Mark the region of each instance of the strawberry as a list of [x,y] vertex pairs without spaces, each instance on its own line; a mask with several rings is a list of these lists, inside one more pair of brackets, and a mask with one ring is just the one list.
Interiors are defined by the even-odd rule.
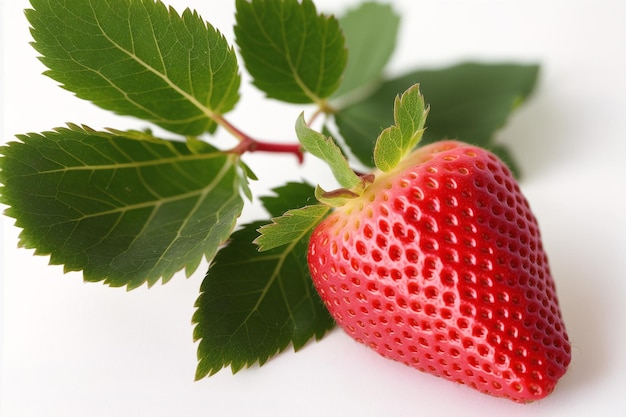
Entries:
[[485,393],[519,402],[527,402],[543,398],[553,391],[558,380],[566,371],[571,358],[570,346],[536,219],[509,170],[496,156],[481,148],[455,141],[443,141],[417,148],[389,172],[378,172],[360,196],[337,208],[316,227],[310,239],[308,254],[309,269],[315,286],[335,320],[351,337],[382,355],[418,369],[471,387]]

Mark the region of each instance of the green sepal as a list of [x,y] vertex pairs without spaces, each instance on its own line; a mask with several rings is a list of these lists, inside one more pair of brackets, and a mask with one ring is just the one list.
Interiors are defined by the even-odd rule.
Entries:
[[315,190],[315,196],[318,201],[323,204],[330,207],[340,207],[344,205],[349,201],[355,198],[359,197],[359,194],[353,191],[343,188],[330,191],[325,191],[318,185]]
[[324,217],[331,208],[325,205],[311,205],[300,208],[289,210],[279,217],[272,218],[272,223],[264,225],[258,229],[259,235],[253,242],[257,245],[260,251],[265,251],[300,240],[314,228]]
[[361,179],[351,168],[345,156],[339,147],[331,137],[328,137],[308,127],[304,119],[304,115],[301,113],[296,122],[296,133],[299,140],[305,150],[315,156],[326,162],[329,166],[335,177],[341,186],[349,189],[357,186],[361,183]]
[[394,125],[387,128],[379,135],[374,150],[374,161],[378,169],[387,172],[394,168],[419,142],[424,131],[424,126],[428,112],[424,102],[424,99],[419,90],[419,85],[416,83],[395,99],[394,104]]

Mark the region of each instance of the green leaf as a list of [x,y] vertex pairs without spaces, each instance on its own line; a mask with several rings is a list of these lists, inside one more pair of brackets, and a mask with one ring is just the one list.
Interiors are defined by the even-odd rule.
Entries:
[[249,184],[250,179],[254,181],[258,180],[255,173],[251,169],[247,164],[240,160],[238,165],[239,167],[242,179],[241,184],[241,189],[242,193],[246,196],[249,201],[253,201],[253,194]]
[[[196,303],[194,339],[199,340],[196,379],[211,375],[228,366],[235,372],[259,362],[261,366],[272,356],[285,350],[291,342],[296,352],[314,337],[318,340],[334,326],[334,322],[315,290],[309,275],[306,257],[308,236],[286,245],[260,253],[252,242],[263,222],[256,222],[247,225],[233,234],[227,246],[220,250],[210,268],[201,286],[201,293]],[[306,204],[314,190],[308,185],[307,198],[301,191],[306,186],[290,184],[274,191],[278,193],[270,204],[273,212],[282,204],[280,212]],[[289,192],[295,190],[294,196]]]
[[347,54],[343,35],[337,20],[333,17],[317,13],[315,6],[311,0],[304,0],[300,3],[296,0],[236,0],[237,9],[235,30],[236,40],[248,71],[253,78],[253,83],[269,97],[292,103],[321,103],[335,91],[341,80],[341,76],[345,67]]
[[328,164],[337,180],[343,187],[352,188],[361,184],[361,180],[350,167],[346,158],[340,149],[331,137],[327,137],[307,126],[302,113],[296,121],[296,133],[299,140],[305,150],[324,161]]
[[127,286],[130,290],[147,282],[150,287],[161,278],[166,282],[178,271],[185,268],[188,276],[196,269],[203,256],[211,260],[221,244],[228,238],[243,207],[236,157],[218,151],[206,144],[205,149],[192,151],[183,143],[150,138],[139,139],[72,126],[49,132],[19,136],[20,142],[12,142],[0,149],[1,202],[9,206],[5,213],[16,219],[16,225],[21,228],[20,245],[27,248],[35,248],[38,255],[51,255],[50,264],[63,264],[66,271],[82,270],[85,281],[102,281],[112,286]]
[[351,10],[339,19],[340,26],[344,32],[348,55],[347,63],[342,82],[338,90],[332,96],[339,97],[354,92],[379,80],[383,71],[395,48],[400,19],[390,5],[373,2],[366,2]]
[[365,164],[373,166],[372,155],[375,140],[383,128],[393,123],[393,116],[389,109],[389,105],[397,94],[417,82],[430,108],[427,127],[422,140],[424,144],[447,138],[454,138],[488,148],[494,144],[495,132],[503,126],[510,114],[531,92],[536,82],[539,69],[538,65],[466,63],[438,70],[422,70],[413,72],[386,82],[365,100],[342,109],[335,116],[336,123],[345,142],[357,158]]
[[285,185],[273,189],[274,195],[262,196],[258,198],[262,201],[264,207],[268,212],[271,217],[276,217],[280,216],[286,211],[290,209],[300,208],[317,202],[314,197],[314,188],[309,184],[305,182],[301,183],[290,182]]
[[396,96],[394,104],[394,118],[395,124],[389,127],[382,132],[378,138],[374,150],[374,160],[377,168],[386,172],[392,169],[417,145],[421,138],[424,131],[424,126],[428,110],[425,106],[424,99],[419,90],[419,85],[415,84],[408,89],[400,96]]
[[297,241],[310,232],[323,218],[330,209],[330,207],[323,205],[313,205],[291,210],[285,212],[283,216],[273,218],[272,223],[264,225],[258,229],[260,236],[255,239],[253,243],[257,244],[260,251],[264,251]]
[[238,91],[240,80],[235,52],[220,33],[201,19],[198,14],[187,9],[181,16],[159,1],[135,0],[30,0],[34,9],[25,11],[32,28],[33,46],[42,55],[41,60],[49,69],[46,74],[83,99],[88,100],[105,109],[146,120],[176,133],[194,136],[216,128],[214,118],[231,110],[239,98]]

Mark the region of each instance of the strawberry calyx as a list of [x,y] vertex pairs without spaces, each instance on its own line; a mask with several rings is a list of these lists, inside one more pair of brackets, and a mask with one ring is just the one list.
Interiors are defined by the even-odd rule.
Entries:
[[296,121],[295,130],[303,149],[327,163],[340,187],[334,190],[327,191],[317,184],[315,196],[320,204],[311,205],[285,212],[282,216],[274,217],[271,222],[258,229],[259,236],[254,242],[260,251],[269,250],[290,243],[305,236],[323,220],[331,209],[344,208],[362,200],[362,196],[383,178],[396,172],[397,167],[402,167],[413,159],[412,152],[422,137],[428,109],[419,90],[419,85],[415,84],[395,99],[394,106],[394,116],[395,124],[384,130],[377,139],[373,157],[378,169],[372,174],[358,174],[351,167],[342,150],[332,138],[312,129],[301,114]]
[[374,181],[377,176],[386,173],[394,172],[397,165],[402,164],[417,146],[423,134],[426,118],[429,110],[419,89],[419,84],[415,84],[394,99],[394,124],[383,130],[378,137],[374,148],[373,157],[377,170],[374,174],[359,175],[351,168],[347,159],[334,140],[310,128],[301,114],[296,123],[296,133],[300,142],[305,150],[327,163],[341,187],[331,191],[323,190],[318,184],[315,195],[320,203],[333,207],[341,207],[349,201],[360,196]]
[[361,181],[353,189],[341,188],[329,191],[323,190],[318,184],[315,191],[315,196],[318,201],[323,204],[334,208],[343,206],[350,200],[360,197],[367,187],[375,181],[375,174],[366,174],[364,175],[360,175]]

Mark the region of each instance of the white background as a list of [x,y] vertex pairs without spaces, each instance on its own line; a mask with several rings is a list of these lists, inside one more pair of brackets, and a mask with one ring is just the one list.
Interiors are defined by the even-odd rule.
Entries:
[[[1,345],[0,414],[4,416],[328,416],[626,416],[626,69],[626,3],[620,0],[559,1],[445,0],[406,0],[393,2],[403,19],[398,48],[388,70],[394,74],[419,67],[438,67],[463,60],[541,62],[542,72],[537,91],[499,134],[499,139],[511,145],[526,176],[521,185],[539,220],[573,348],[572,366],[549,398],[527,406],[487,396],[378,357],[337,330],[295,354],[290,350],[262,366],[231,375],[230,369],[193,383],[196,361],[191,319],[206,263],[189,280],[179,273],[169,284],[127,291],[83,282],[79,273],[64,274],[60,266],[47,266],[48,259],[16,247],[18,231],[10,218],[2,217],[1,264]],[[15,134],[48,130],[68,122],[85,123],[93,127],[144,128],[142,122],[114,116],[77,99],[46,76],[29,43],[28,25],[21,11],[29,5],[23,0],[2,0],[2,142],[12,140]],[[241,101],[228,119],[257,138],[294,141],[293,123],[302,108],[265,101],[245,80]],[[300,168],[290,156],[250,155],[247,160],[261,178],[254,191],[259,194],[289,178],[305,177],[314,182],[330,182],[326,169],[311,158]],[[169,0],[180,12],[186,5],[196,9],[232,41],[234,1],[198,0]],[[340,11],[356,1],[318,0],[320,10]],[[258,205],[248,206],[243,220],[261,216]]]

